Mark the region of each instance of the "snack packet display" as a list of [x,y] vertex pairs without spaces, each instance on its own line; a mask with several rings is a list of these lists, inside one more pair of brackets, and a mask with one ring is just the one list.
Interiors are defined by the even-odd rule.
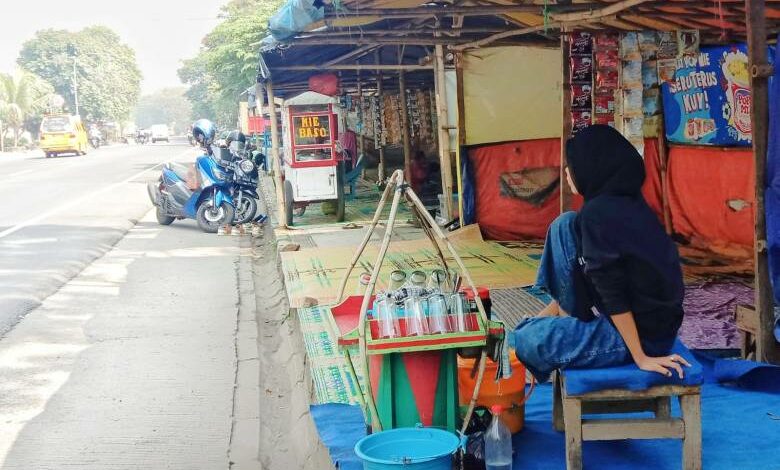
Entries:
[[671,59],[676,57],[678,50],[676,32],[658,32],[658,38],[657,59]]
[[588,127],[592,124],[592,115],[591,111],[572,111],[572,134],[575,134],[580,131]]
[[624,88],[622,91],[622,112],[625,117],[642,116],[643,102],[643,88]]
[[621,86],[625,88],[630,87],[637,87],[642,85],[642,61],[636,60],[632,60],[628,61],[623,61],[621,71]]
[[603,93],[601,94],[597,94],[594,98],[594,104],[593,109],[596,114],[608,114],[612,115],[615,111],[615,98],[613,93]]
[[699,30],[677,30],[677,36],[678,56],[689,55],[694,55],[699,53],[700,39]]
[[585,109],[590,110],[592,106],[592,94],[593,92],[592,85],[588,84],[574,84],[571,89],[571,106],[575,109]]
[[593,123],[596,124],[608,125],[614,128],[616,123],[615,122],[615,118],[613,114],[595,114],[593,119]]
[[587,56],[573,56],[570,60],[570,78],[571,82],[591,83],[593,76],[593,61],[592,57]]
[[617,49],[611,50],[599,50],[594,53],[594,57],[596,62],[596,66],[597,70],[609,69],[613,69],[617,70],[620,64],[620,61]]
[[642,62],[642,83],[644,88],[650,88],[657,87],[659,84],[658,70],[657,61],[654,60],[650,61],[646,61]]
[[570,37],[569,50],[570,55],[591,55],[593,50],[592,41],[592,35],[587,32],[575,32],[577,33],[572,33]]
[[659,59],[657,62],[658,75],[659,83],[663,83],[670,82],[674,80],[677,67],[677,59]]
[[619,47],[619,39],[616,34],[608,33],[599,33],[594,36],[594,45],[597,50],[601,50],[612,49],[617,50]]
[[660,94],[658,88],[648,89],[644,90],[643,99],[643,114],[647,117],[655,115],[660,112]]
[[612,91],[618,87],[619,78],[619,74],[617,70],[608,70],[601,70],[597,71],[596,76],[596,88],[599,92],[604,91]]
[[623,60],[641,60],[641,55],[638,40],[638,36],[636,32],[629,32],[622,35],[620,41],[620,55]]
[[652,31],[642,31],[638,33],[638,39],[639,47],[643,60],[651,60],[656,58],[658,49],[658,38],[656,32]]

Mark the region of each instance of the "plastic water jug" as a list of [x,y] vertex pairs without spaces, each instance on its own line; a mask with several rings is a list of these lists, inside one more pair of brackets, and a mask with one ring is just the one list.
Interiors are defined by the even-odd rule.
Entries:
[[489,427],[484,437],[485,447],[485,460],[486,470],[511,470],[512,466],[512,444],[510,431],[499,417],[503,411],[502,405],[495,405],[491,407],[491,411],[493,418]]

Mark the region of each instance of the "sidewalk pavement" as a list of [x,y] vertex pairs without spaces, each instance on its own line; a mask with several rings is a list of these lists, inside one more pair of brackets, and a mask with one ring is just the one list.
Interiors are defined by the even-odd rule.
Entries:
[[[216,470],[229,468],[235,453],[246,459],[256,458],[257,445],[234,433],[246,429],[249,436],[256,439],[251,418],[257,423],[257,380],[249,375],[248,384],[236,383],[239,349],[246,360],[256,358],[256,332],[251,331],[255,316],[243,313],[249,332],[239,324],[240,293],[254,296],[243,263],[247,263],[244,248],[249,243],[237,237],[219,237],[202,233],[192,221],[175,222],[171,227],[159,227],[151,212],[113,248],[28,315],[0,343],[0,467],[7,469],[61,469],[97,470],[155,468]],[[244,397],[234,402],[234,392],[244,384]],[[250,420],[233,422],[234,413]],[[231,442],[244,447],[231,453]]]

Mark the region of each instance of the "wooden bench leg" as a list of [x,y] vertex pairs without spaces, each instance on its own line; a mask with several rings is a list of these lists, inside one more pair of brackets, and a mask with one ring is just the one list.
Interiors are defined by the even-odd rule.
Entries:
[[552,421],[554,430],[560,432],[564,432],[564,422],[562,406],[562,402],[561,381],[559,373],[557,371],[553,373],[553,398]]
[[701,417],[700,394],[693,395],[681,395],[679,398],[684,424],[683,453],[683,470],[701,470],[702,466],[702,440]]
[[671,417],[671,397],[660,397],[656,399],[655,408],[655,412],[656,418],[660,418],[667,419]]
[[582,403],[579,399],[567,397],[563,399],[563,413],[565,429],[567,470],[582,470],[582,431],[581,408]]

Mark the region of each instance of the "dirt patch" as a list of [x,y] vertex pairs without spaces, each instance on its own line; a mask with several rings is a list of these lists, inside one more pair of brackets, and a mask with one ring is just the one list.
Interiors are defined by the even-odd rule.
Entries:
[[268,223],[260,236],[254,238],[254,252],[253,275],[257,297],[258,345],[260,368],[260,446],[258,458],[263,469],[329,469],[333,467],[326,449],[320,441],[309,412],[314,390],[306,360],[305,350],[296,314],[288,305],[273,232]]

